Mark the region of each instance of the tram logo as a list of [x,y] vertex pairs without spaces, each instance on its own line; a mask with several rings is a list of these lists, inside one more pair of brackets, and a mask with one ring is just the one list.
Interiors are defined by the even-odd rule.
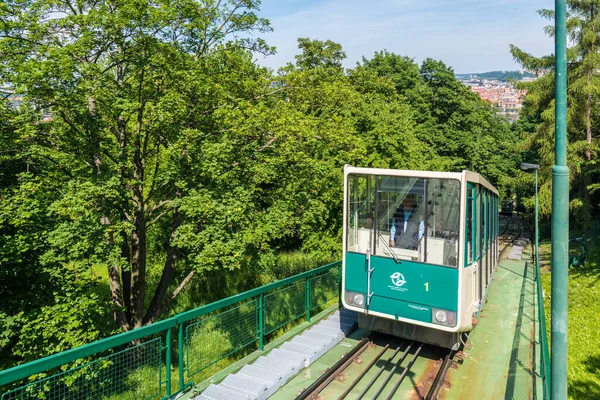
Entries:
[[399,287],[403,286],[406,282],[403,275],[399,272],[396,272],[390,276],[391,280],[395,287]]

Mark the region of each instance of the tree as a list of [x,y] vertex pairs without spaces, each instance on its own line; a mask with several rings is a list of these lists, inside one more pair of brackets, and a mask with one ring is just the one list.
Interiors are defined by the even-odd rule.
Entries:
[[301,69],[306,70],[320,67],[325,68],[331,68],[331,67],[339,69],[342,67],[342,61],[347,57],[341,45],[330,40],[323,41],[308,39],[310,38],[298,38],[298,46],[302,51],[302,53],[296,56],[296,66]]
[[371,60],[364,58],[362,67],[392,81],[398,94],[409,105],[416,123],[412,129],[420,142],[415,151],[424,154],[425,158],[431,162],[420,163],[421,168],[454,171],[464,169],[474,170],[482,174],[494,184],[499,184],[501,178],[515,167],[516,160],[513,148],[514,136],[507,123],[500,118],[491,107],[456,79],[453,70],[442,62],[431,59],[424,60],[420,67],[411,59],[387,52],[378,52]]
[[[567,132],[568,136],[568,162],[571,172],[571,181],[574,191],[571,203],[571,207],[580,222],[589,227],[593,213],[594,202],[591,196],[596,187],[593,183],[598,172],[595,160],[598,149],[596,130],[598,111],[598,96],[600,92],[600,76],[598,67],[600,66],[600,1],[567,1],[568,13],[567,30],[572,46],[568,48],[567,98],[568,116]],[[551,178],[550,169],[553,163],[554,149],[554,87],[553,56],[536,58],[516,46],[510,46],[513,57],[526,68],[550,71],[534,82],[520,85],[529,91],[524,104],[523,116],[536,122],[536,129],[525,136],[524,147],[535,151],[537,157],[542,165],[541,178],[541,211],[543,215],[550,215],[550,190]],[[552,20],[554,16],[554,10],[544,10],[537,11],[542,17]],[[545,30],[549,36],[554,36],[554,27],[548,26]]]
[[[4,3],[0,10],[3,22],[0,43],[1,62],[0,77],[14,93],[23,93],[25,103],[35,111],[51,108],[52,120],[40,126],[32,124],[21,139],[31,142],[31,151],[59,166],[67,176],[66,185],[50,208],[61,223],[48,235],[53,249],[46,255],[47,261],[58,263],[73,259],[107,262],[115,321],[122,330],[130,330],[155,321],[161,314],[178,258],[178,230],[182,223],[181,205],[188,189],[186,141],[193,131],[213,136],[214,123],[207,117],[219,104],[222,93],[206,79],[209,74],[220,73],[213,60],[220,54],[246,49],[268,53],[272,50],[261,40],[235,39],[237,34],[269,30],[269,22],[254,15],[259,2],[252,0],[207,1],[199,3],[192,0],[162,1],[81,1],[28,0]],[[148,235],[159,235],[160,249],[163,259],[159,282],[152,292],[147,283]],[[164,230],[160,233],[151,230],[159,223]]]

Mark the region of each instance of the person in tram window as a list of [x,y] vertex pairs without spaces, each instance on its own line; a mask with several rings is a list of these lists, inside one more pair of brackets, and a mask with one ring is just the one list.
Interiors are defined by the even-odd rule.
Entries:
[[395,247],[399,247],[416,250],[420,241],[424,234],[425,230],[424,222],[422,217],[418,215],[411,196],[407,195],[403,201],[403,205],[397,209],[392,218],[390,233],[390,246]]

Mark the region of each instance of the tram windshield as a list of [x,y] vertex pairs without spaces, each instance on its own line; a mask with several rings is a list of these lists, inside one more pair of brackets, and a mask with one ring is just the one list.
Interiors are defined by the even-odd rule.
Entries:
[[379,256],[423,262],[454,267],[457,267],[459,229],[460,201],[460,181],[452,179],[419,178],[400,176],[358,175],[348,175],[348,195],[347,250],[353,252],[368,253]]

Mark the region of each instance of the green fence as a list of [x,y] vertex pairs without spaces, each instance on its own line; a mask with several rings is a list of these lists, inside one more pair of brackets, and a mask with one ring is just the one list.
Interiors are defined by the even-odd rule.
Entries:
[[[193,385],[235,359],[263,347],[267,339],[301,318],[309,321],[314,310],[339,300],[341,262],[336,262],[198,308],[148,326],[120,334],[0,372],[1,400],[50,399],[68,400],[85,399],[167,399]],[[176,341],[171,335],[177,331]]]
[[593,223],[589,232],[583,236],[570,239],[569,242],[569,267],[580,267],[585,263],[590,252],[595,246],[597,244],[600,227],[600,222],[597,218]]
[[542,380],[543,396],[543,400],[550,399],[550,385],[551,379],[550,368],[549,345],[547,334],[544,304],[544,294],[541,282],[541,277],[539,264],[535,263],[537,299],[538,306],[539,336],[540,352],[539,373]]

